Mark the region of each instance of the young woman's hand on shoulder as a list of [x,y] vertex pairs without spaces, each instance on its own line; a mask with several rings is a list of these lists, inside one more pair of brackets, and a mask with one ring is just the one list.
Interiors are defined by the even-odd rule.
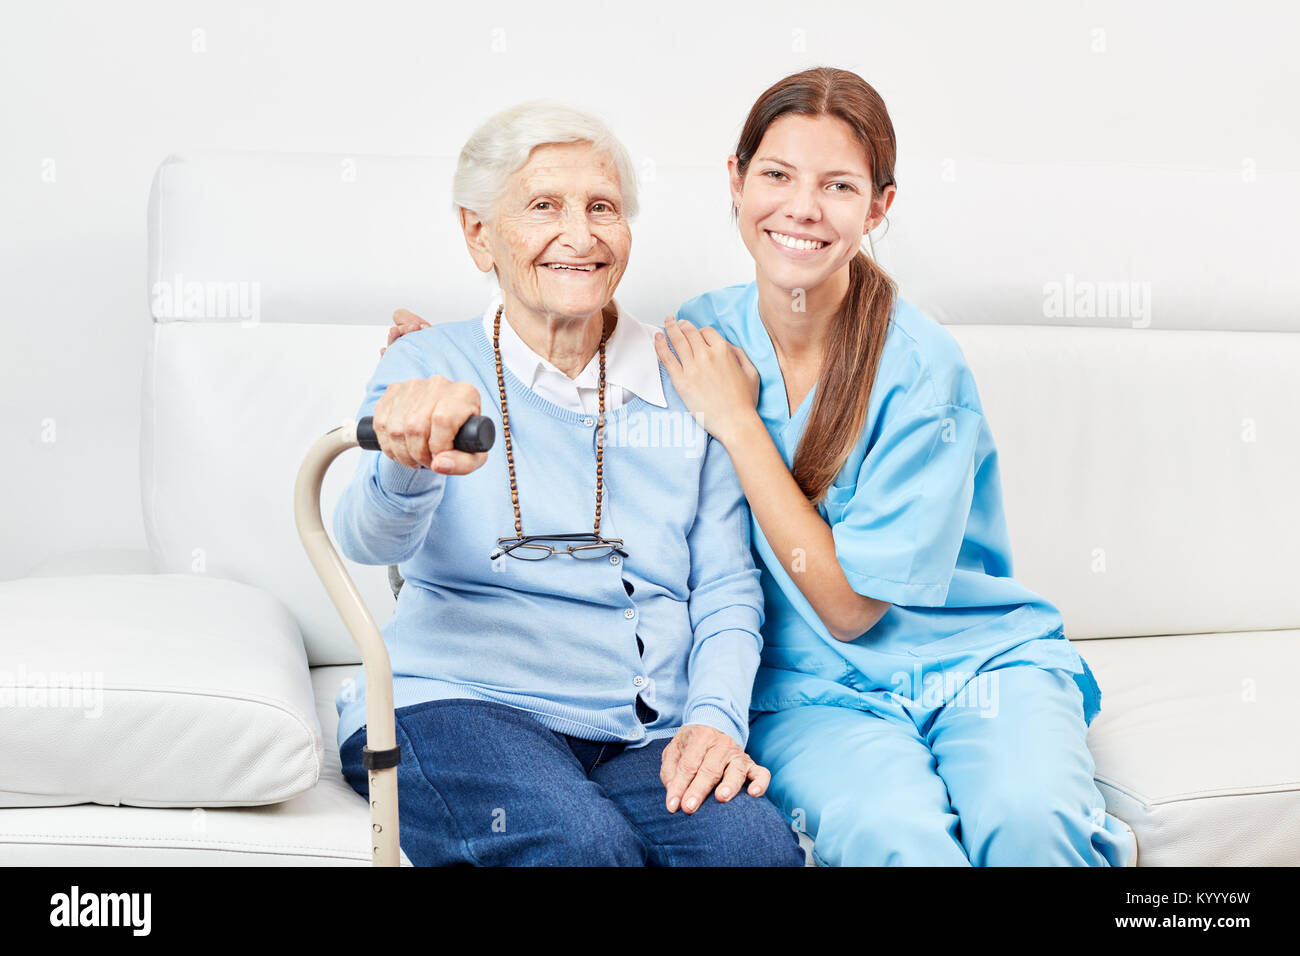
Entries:
[[430,324],[419,316],[405,309],[399,309],[394,312],[392,320],[393,324],[388,330],[387,345],[380,349],[380,357],[386,352],[386,347],[391,345],[400,337],[411,332],[429,328]]
[[690,322],[669,316],[665,321],[665,332],[655,334],[655,348],[660,360],[667,370],[674,387],[689,409],[710,434],[726,445],[757,419],[756,405],[759,393],[759,374],[743,350],[727,341],[717,330],[709,327],[698,329]]

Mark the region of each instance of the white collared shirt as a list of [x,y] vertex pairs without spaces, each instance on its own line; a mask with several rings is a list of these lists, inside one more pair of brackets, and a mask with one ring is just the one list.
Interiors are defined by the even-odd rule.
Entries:
[[[614,330],[606,341],[606,409],[619,408],[634,396],[659,407],[667,407],[653,337],[656,329],[638,321],[629,313],[619,308],[615,299],[612,304],[619,317]],[[500,348],[502,361],[506,368],[539,396],[557,405],[578,413],[595,414],[599,411],[599,353],[595,354],[576,378],[572,378],[530,348],[512,327],[503,311],[500,332]],[[488,343],[492,342],[494,319],[503,298],[498,290],[483,315],[483,324]]]

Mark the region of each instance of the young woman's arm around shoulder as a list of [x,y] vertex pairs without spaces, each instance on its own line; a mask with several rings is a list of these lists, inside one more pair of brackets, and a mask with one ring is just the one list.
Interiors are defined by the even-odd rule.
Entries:
[[[877,95],[860,80],[842,71],[818,70],[780,83],[757,101],[744,124],[736,152],[728,161],[732,205],[740,234],[755,263],[757,310],[741,316],[747,343],[763,348],[766,381],[743,350],[728,343],[716,329],[668,319],[655,347],[684,401],[729,452],[753,514],[772,549],[830,633],[840,641],[852,641],[876,625],[891,604],[854,591],[838,558],[832,530],[816,507],[860,437],[896,291],[893,282],[861,250],[862,239],[882,222],[895,194],[893,131]],[[816,383],[817,390],[799,447],[788,467],[755,406],[760,388],[785,390],[778,404],[764,403],[769,411],[787,404],[792,416]],[[770,339],[774,358],[769,360],[764,338]]]
[[[891,605],[857,593],[850,585],[837,558],[831,529],[797,484],[754,407],[759,387],[758,374],[743,352],[728,344],[714,328],[696,329],[690,322],[669,320],[655,343],[661,359],[671,371],[674,386],[690,408],[702,415],[702,424],[728,451],[751,510],[773,550],[832,635],[841,641],[850,641],[869,631]],[[666,341],[671,341],[682,362],[668,351]]]

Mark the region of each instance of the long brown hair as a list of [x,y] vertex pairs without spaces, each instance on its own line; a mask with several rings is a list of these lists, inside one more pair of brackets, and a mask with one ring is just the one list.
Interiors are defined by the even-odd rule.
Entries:
[[[834,480],[858,440],[865,423],[871,390],[877,373],[897,288],[895,281],[861,249],[850,262],[850,285],[829,330],[810,419],[795,454],[792,473],[809,502],[818,503]],[[735,150],[742,181],[769,125],[785,114],[836,116],[851,128],[867,154],[872,176],[872,200],[878,198],[886,186],[893,185],[897,139],[882,97],[868,83],[851,71],[822,67],[790,75],[765,91],[750,109]]]

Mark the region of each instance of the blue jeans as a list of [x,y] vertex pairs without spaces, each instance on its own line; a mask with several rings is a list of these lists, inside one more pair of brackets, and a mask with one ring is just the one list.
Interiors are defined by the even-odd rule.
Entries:
[[[414,865],[628,865],[803,866],[805,857],[795,834],[773,802],[742,791],[724,804],[710,795],[693,814],[667,812],[659,768],[667,737],[629,751],[621,743],[583,741],[548,729],[526,712],[496,702],[445,698],[396,710],[397,742],[401,749],[398,779],[401,847]],[[362,765],[364,726],[343,743],[341,757],[344,776],[357,792],[368,797],[368,777]]]

